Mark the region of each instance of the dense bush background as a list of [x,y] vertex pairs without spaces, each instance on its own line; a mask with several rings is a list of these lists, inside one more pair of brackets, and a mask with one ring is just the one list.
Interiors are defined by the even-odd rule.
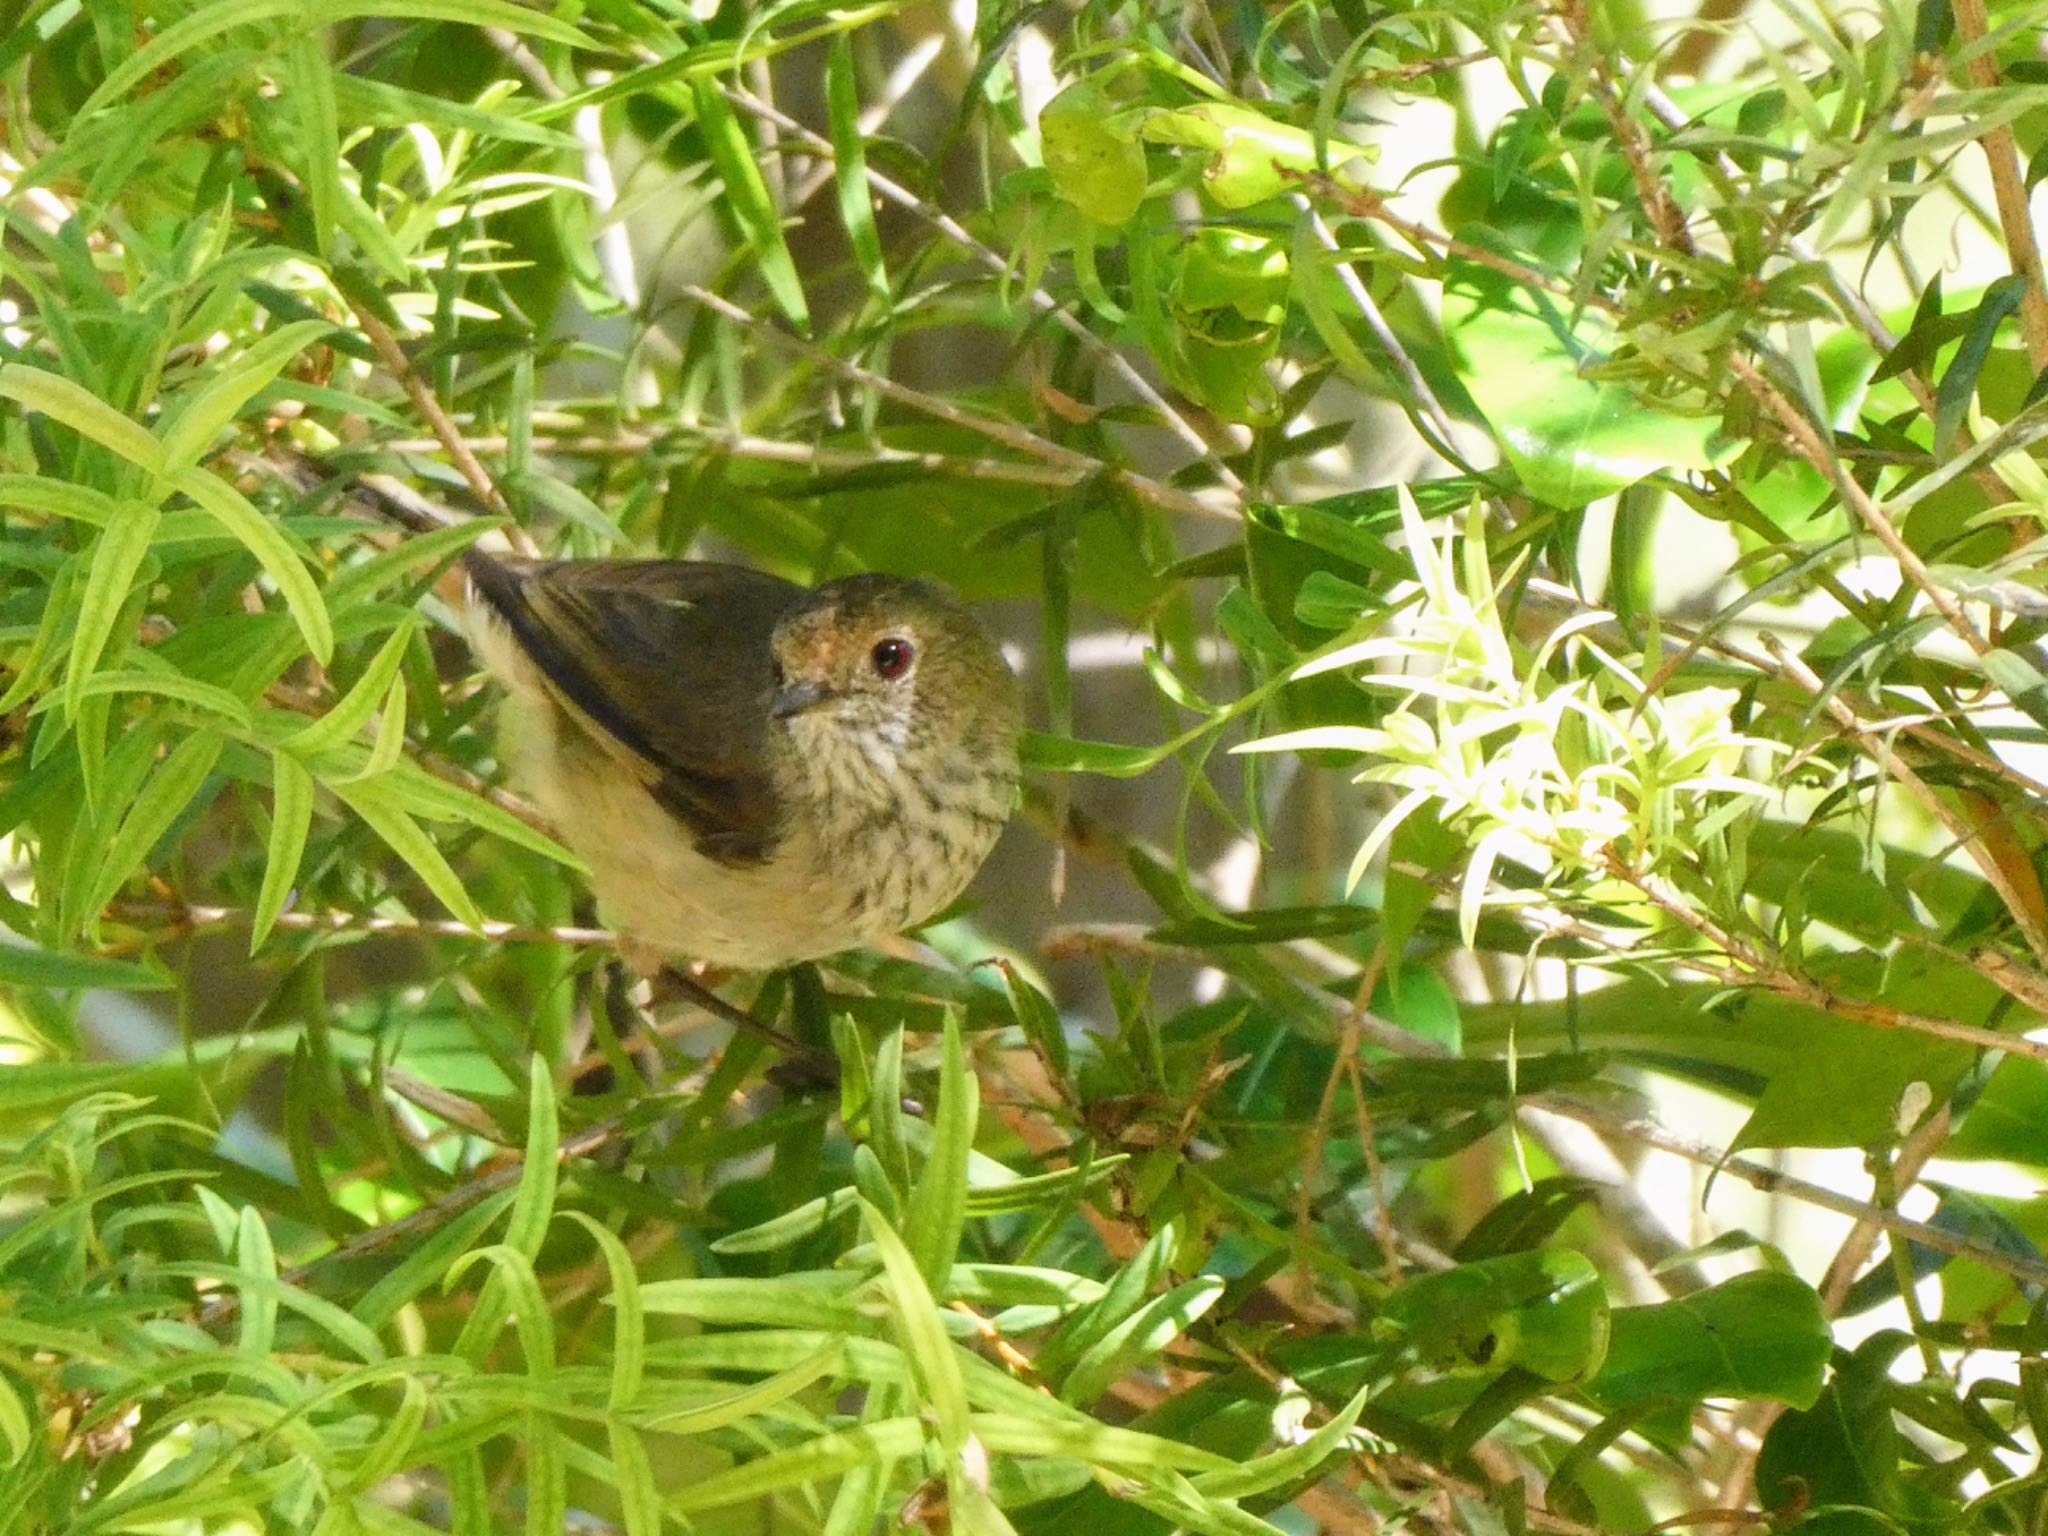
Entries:
[[[1525,3],[715,4],[665,0],[17,0],[0,4],[0,924],[0,1530],[30,1532],[723,1532],[2030,1531],[2048,1527],[2041,1170],[2048,1165],[2048,915],[2042,864],[2048,314],[2028,211],[2048,132],[2039,4]],[[968,906],[891,950],[724,990],[840,1061],[836,1086],[686,1008],[642,1009],[563,855],[496,781],[493,710],[434,582],[464,542],[505,522],[563,554],[714,552],[806,579],[877,567],[953,582],[1013,641],[1034,704],[1027,803]],[[347,489],[362,472],[392,474],[479,516],[448,535],[398,537]]]

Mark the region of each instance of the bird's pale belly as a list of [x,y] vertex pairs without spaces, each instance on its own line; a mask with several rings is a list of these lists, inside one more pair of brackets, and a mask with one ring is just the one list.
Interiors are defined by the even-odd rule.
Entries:
[[[764,863],[731,866],[699,854],[687,833],[625,769],[575,734],[520,733],[510,742],[517,780],[526,786],[563,841],[586,859],[602,914],[632,949],[748,970],[768,969],[839,952],[886,937],[946,906],[967,886],[993,838],[966,827],[941,848],[890,818],[837,827],[832,837],[820,840],[799,826]],[[580,760],[565,764],[564,751]]]
[[872,940],[910,920],[908,916],[853,911],[846,888],[793,837],[769,862],[727,867],[704,857],[665,811],[640,787],[620,774],[598,793],[549,811],[569,845],[606,850],[593,871],[593,887],[606,917],[632,946],[656,951],[666,959],[694,959],[732,968],[765,969],[836,952]]

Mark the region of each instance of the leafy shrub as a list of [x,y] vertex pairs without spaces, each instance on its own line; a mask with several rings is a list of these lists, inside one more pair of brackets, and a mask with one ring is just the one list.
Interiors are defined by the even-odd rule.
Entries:
[[[2039,575],[2048,312],[2027,206],[2048,125],[2033,8],[1709,4],[1673,19],[1618,5],[775,4],[26,0],[0,39],[0,830],[9,840],[0,1093],[0,1507],[13,1531],[1300,1531],[1729,1528],[2014,1532],[2041,1525],[2042,1013],[2048,993]],[[490,690],[476,686],[439,580],[468,541],[506,525],[556,555],[708,550],[809,579],[874,567],[944,579],[1014,628],[1037,708],[1020,822],[971,905],[889,951],[720,987],[800,1052],[630,992],[569,857],[498,782]],[[462,506],[469,522],[400,536],[361,493],[382,474]],[[1633,1176],[1646,1156],[1696,1167],[1710,1228]],[[1143,665],[1101,662],[1104,636],[1137,632]]]

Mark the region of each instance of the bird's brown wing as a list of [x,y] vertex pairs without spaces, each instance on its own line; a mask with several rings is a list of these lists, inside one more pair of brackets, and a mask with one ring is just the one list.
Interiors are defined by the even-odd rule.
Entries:
[[771,852],[783,819],[768,752],[774,669],[770,643],[777,620],[807,594],[791,582],[740,567],[700,562],[590,560],[520,563],[479,554],[468,561],[471,582],[579,722],[624,750],[658,801],[690,828],[700,852],[725,864],[757,863]]

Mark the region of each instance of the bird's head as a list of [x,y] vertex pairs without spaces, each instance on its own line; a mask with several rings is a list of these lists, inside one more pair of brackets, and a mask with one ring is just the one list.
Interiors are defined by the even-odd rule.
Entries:
[[781,620],[770,643],[777,678],[770,712],[802,750],[826,751],[856,743],[863,757],[887,771],[904,758],[936,754],[997,755],[1013,760],[1021,716],[1017,685],[998,647],[965,608],[943,591],[921,582],[883,575],[859,575],[823,584]]

